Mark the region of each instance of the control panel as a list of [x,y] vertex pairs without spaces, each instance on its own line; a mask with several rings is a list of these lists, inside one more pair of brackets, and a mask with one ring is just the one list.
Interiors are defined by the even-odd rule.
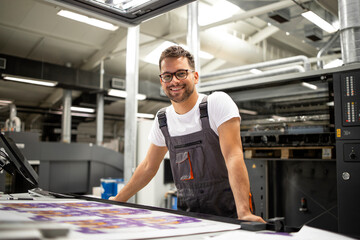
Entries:
[[341,81],[342,95],[343,113],[343,125],[346,126],[360,125],[360,73],[352,73],[350,74],[343,74]]
[[336,139],[360,139],[360,75],[360,71],[351,71],[353,72],[340,73],[334,74],[334,94],[335,116]]
[[336,154],[338,209],[338,232],[355,237],[360,237],[360,229],[358,226],[358,214],[360,211],[360,191],[357,190],[360,189],[360,70],[355,71],[341,72],[333,74],[334,106],[335,111],[336,145]]

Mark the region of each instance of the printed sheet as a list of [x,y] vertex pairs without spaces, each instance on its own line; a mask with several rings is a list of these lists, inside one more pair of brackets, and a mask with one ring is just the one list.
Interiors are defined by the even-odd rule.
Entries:
[[85,239],[100,239],[104,240],[111,239],[139,239],[176,236],[200,233],[239,229],[239,225],[201,219],[169,213],[138,208],[134,208],[97,202],[85,201],[70,201],[59,202],[39,201],[25,202],[18,201],[14,202],[0,202],[0,221],[4,220],[21,221],[49,221],[59,223],[66,223],[72,226],[72,230],[69,237]]

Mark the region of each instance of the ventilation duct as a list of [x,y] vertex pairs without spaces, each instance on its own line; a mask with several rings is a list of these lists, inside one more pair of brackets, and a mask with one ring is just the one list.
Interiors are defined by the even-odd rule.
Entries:
[[267,14],[272,19],[280,23],[288,22],[290,19],[290,12],[289,8],[285,8],[285,9],[278,10]]
[[319,28],[313,25],[306,25],[305,28],[305,36],[311,40],[313,41],[317,41],[322,40],[323,36],[322,30]]
[[360,62],[360,20],[359,22],[360,16],[360,0],[339,0],[339,7],[340,29],[341,31],[340,36],[341,42],[342,58],[345,65],[357,62]]
[[123,89],[123,91],[126,87],[126,81],[123,79],[116,78],[112,78],[111,81],[111,87],[115,89]]

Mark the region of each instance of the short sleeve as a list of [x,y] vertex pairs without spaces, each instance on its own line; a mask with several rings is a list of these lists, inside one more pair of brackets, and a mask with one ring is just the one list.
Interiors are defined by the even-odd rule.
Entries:
[[223,123],[231,119],[232,118],[236,117],[241,119],[238,108],[234,101],[233,101],[229,95],[223,92],[213,92],[208,98],[208,108],[209,112],[210,120],[215,126],[216,129]]
[[162,147],[166,146],[165,139],[159,127],[158,119],[157,116],[156,116],[153,123],[152,128],[149,134],[148,139],[150,142],[157,146]]

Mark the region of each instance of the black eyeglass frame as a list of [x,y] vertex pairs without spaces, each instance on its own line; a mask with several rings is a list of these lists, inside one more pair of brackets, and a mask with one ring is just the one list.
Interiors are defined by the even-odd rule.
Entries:
[[[162,81],[162,82],[167,83],[171,82],[174,76],[179,80],[184,80],[188,77],[189,72],[195,72],[194,70],[188,69],[180,69],[172,73],[166,72],[159,75],[159,76]],[[179,79],[177,75],[176,74],[180,71],[184,71],[186,72],[186,76],[183,78],[181,78]],[[163,75],[165,74],[170,74],[171,76],[171,80],[169,81],[165,81],[162,76]]]

